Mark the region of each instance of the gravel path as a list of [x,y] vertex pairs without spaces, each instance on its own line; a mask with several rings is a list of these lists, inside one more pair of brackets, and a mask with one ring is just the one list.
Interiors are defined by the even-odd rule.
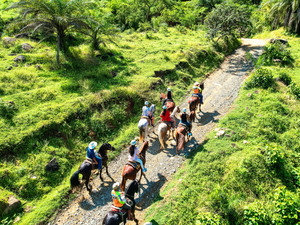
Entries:
[[[212,130],[216,122],[229,111],[230,107],[237,96],[242,83],[253,66],[252,64],[246,61],[245,54],[250,51],[256,59],[261,53],[265,44],[264,40],[247,39],[243,39],[243,45],[231,55],[227,57],[218,70],[212,73],[205,81],[205,88],[203,92],[204,98],[204,104],[202,107],[202,112],[197,112],[197,117],[192,130],[193,135],[191,139],[185,146],[184,154],[187,154],[199,145],[203,141],[205,134]],[[77,224],[101,224],[104,217],[110,208],[112,201],[110,193],[112,189],[112,184],[117,181],[121,183],[121,175],[123,168],[127,161],[129,153],[125,150],[109,164],[109,172],[114,180],[111,180],[104,171],[104,182],[101,182],[98,177],[91,182],[94,189],[90,195],[84,188],[75,200],[59,212],[55,220],[48,224],[55,225],[66,224],[70,225]],[[160,151],[160,145],[157,136],[157,125],[154,133],[150,133],[150,145],[146,155],[146,166],[148,170],[145,177],[142,178],[140,194],[136,196],[137,208],[136,215],[139,220],[143,221],[144,210],[151,204],[153,199],[162,187],[180,167],[185,158],[183,154],[176,156],[175,141],[171,139],[167,142],[166,150]],[[180,108],[188,108],[188,103],[190,93],[180,105]],[[127,186],[130,182],[131,181],[127,181]]]

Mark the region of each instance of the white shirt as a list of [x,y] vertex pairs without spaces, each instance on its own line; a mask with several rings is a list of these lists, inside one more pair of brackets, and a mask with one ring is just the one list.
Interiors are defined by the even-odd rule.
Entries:
[[128,159],[131,161],[137,161],[139,159],[137,155],[139,152],[136,146],[134,152],[133,156],[130,155],[130,153]]
[[150,111],[149,107],[145,106],[143,106],[142,111],[142,116],[149,116],[150,115]]

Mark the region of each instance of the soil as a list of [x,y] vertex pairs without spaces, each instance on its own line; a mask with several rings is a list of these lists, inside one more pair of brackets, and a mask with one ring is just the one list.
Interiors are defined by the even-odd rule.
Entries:
[[[193,136],[188,143],[186,143],[184,151],[179,155],[176,154],[176,149],[175,142],[171,137],[167,142],[166,149],[161,152],[157,134],[157,124],[154,130],[154,134],[151,130],[148,141],[150,142],[149,148],[146,154],[146,167],[148,170],[145,177],[142,177],[140,188],[140,193],[135,196],[137,204],[136,216],[139,220],[141,225],[145,222],[144,217],[145,210],[151,205],[153,200],[166,183],[179,168],[185,160],[189,153],[199,146],[203,142],[205,135],[213,129],[217,121],[229,111],[235,99],[237,98],[239,90],[243,82],[249,73],[253,68],[253,63],[247,61],[245,56],[248,51],[256,58],[262,53],[265,41],[254,39],[243,39],[242,46],[229,56],[225,60],[217,70],[212,73],[204,82],[205,88],[203,91],[204,101],[201,112],[197,112],[197,117],[193,125],[192,132]],[[104,217],[109,210],[112,204],[111,193],[113,183],[117,182],[121,183],[121,174],[124,166],[128,159],[128,152],[125,148],[124,151],[109,164],[109,169],[112,179],[108,177],[104,171],[104,182],[101,182],[98,176],[90,182],[93,187],[93,191],[90,194],[85,188],[78,194],[76,199],[69,203],[69,205],[59,211],[55,219],[48,224],[55,225],[66,224],[70,225],[77,224],[101,224]],[[188,101],[192,92],[190,90],[184,99],[179,105],[181,109],[188,108]],[[132,221],[127,224],[134,224]],[[127,181],[127,186],[130,182],[131,181]]]

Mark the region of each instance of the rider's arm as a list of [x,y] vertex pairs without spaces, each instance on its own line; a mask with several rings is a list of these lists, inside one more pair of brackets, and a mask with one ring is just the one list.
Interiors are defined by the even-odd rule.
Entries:
[[120,193],[118,192],[116,192],[117,196],[118,199],[121,204],[125,204],[125,197],[123,202],[123,200]]

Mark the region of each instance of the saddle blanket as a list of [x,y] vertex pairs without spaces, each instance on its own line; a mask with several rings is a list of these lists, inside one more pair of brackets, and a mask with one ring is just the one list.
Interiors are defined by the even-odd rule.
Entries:
[[128,161],[126,165],[132,166],[134,169],[139,170],[140,168],[140,164],[138,162],[134,161]]

